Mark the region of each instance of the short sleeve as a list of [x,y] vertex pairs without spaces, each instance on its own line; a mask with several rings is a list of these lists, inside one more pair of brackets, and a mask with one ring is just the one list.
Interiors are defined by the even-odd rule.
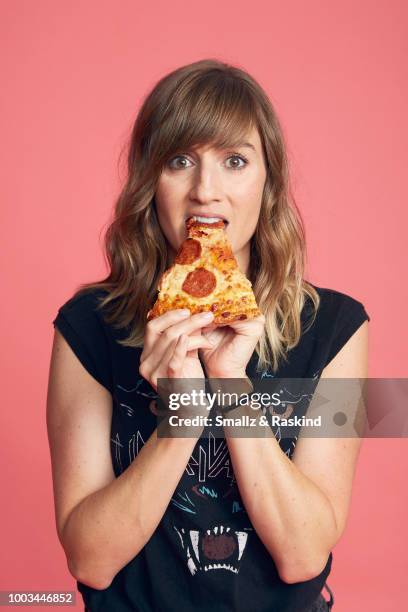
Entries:
[[89,292],[79,296],[75,295],[59,308],[57,315],[52,324],[57,328],[64,337],[77,357],[88,372],[111,393],[113,393],[111,358],[108,338],[101,313],[96,311],[96,293]]
[[329,294],[325,296],[326,302],[325,306],[327,311],[324,313],[321,334],[321,338],[326,340],[326,352],[324,362],[324,366],[331,362],[331,361],[352,336],[365,321],[370,321],[370,318],[363,304],[359,301],[348,295],[331,289]]

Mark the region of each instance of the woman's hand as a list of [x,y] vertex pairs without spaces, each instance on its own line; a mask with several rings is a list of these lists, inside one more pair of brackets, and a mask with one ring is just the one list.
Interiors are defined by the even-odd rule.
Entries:
[[157,391],[157,378],[206,378],[198,356],[198,349],[211,347],[209,341],[201,335],[201,328],[211,322],[213,317],[212,312],[207,318],[201,313],[190,316],[190,311],[186,310],[184,316],[182,310],[173,310],[147,322],[144,340],[144,347],[141,355],[139,372],[151,385]]
[[206,374],[208,378],[239,378],[246,377],[246,368],[259,339],[262,335],[264,330],[265,319],[264,315],[260,315],[256,318],[244,321],[236,321],[224,327],[217,327],[213,325],[208,325],[202,329],[202,335],[210,341],[211,348],[204,347],[200,348],[199,352],[205,366]]

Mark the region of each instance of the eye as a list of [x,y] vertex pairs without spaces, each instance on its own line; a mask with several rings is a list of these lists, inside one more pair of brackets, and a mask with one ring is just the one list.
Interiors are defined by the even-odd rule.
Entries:
[[[190,167],[188,166],[189,161],[187,157],[183,155],[176,155],[167,162],[166,166],[173,170],[179,170]],[[243,156],[237,153],[233,153],[228,156],[226,160],[228,163],[228,160],[234,160],[236,161],[231,165],[226,164],[228,169],[236,170],[240,170],[244,168],[248,164],[248,160]]]
[[180,165],[176,163],[172,163],[178,160],[182,160],[183,162],[187,162],[189,161],[185,156],[181,155],[177,155],[169,160],[167,163],[167,166],[172,169],[182,169],[187,167],[189,166],[184,163]]
[[237,160],[243,162],[241,165],[237,165],[235,162],[235,164],[231,166],[226,166],[231,169],[236,170],[240,170],[244,168],[248,163],[248,160],[241,155],[235,154],[231,155],[227,158],[227,161],[232,159]]

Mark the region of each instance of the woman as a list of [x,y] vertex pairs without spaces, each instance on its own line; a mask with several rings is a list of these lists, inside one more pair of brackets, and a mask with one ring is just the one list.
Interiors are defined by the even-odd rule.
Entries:
[[[368,315],[361,303],[344,293],[314,285],[304,279],[305,245],[303,225],[289,186],[288,165],[281,128],[269,99],[253,78],[242,70],[215,60],[203,60],[183,67],[165,76],[145,99],[134,126],[128,156],[128,175],[105,239],[110,272],[105,281],[84,285],[59,309],[52,352],[47,407],[47,421],[52,461],[57,532],[88,611],[158,610],[290,612],[330,609],[334,601],[326,581],[332,564],[332,550],[345,528],[360,438],[254,437],[157,437],[156,404],[158,378],[240,378],[244,384],[250,377],[323,378],[366,378]],[[156,297],[159,277],[169,266],[186,235],[185,222],[190,215],[221,216],[228,221],[226,232],[241,270],[250,278],[262,317],[213,329],[211,317],[174,310],[146,323],[146,316]],[[328,603],[321,592],[324,586],[330,594]]]

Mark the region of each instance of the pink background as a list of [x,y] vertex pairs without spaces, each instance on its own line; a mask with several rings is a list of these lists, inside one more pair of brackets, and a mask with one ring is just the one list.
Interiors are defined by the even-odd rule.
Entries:
[[[2,317],[3,424],[1,446],[3,474],[1,590],[76,590],[55,531],[50,463],[45,417],[47,379],[53,331],[52,319],[78,283],[98,279],[105,273],[100,240],[123,174],[117,160],[143,97],[161,76],[181,65],[212,56],[244,67],[259,81],[274,102],[287,136],[296,196],[306,224],[309,254],[309,277],[315,284],[343,291],[362,301],[371,317],[370,377],[407,377],[408,352],[406,262],[408,189],[403,177],[407,164],[407,6],[397,1],[222,2],[166,2],[42,0],[1,2],[2,145]],[[400,608],[407,565],[406,439],[365,440],[358,466],[348,527],[334,551],[334,566],[328,582],[336,595],[336,612],[364,610],[375,612]],[[84,609],[78,592],[78,610]]]

